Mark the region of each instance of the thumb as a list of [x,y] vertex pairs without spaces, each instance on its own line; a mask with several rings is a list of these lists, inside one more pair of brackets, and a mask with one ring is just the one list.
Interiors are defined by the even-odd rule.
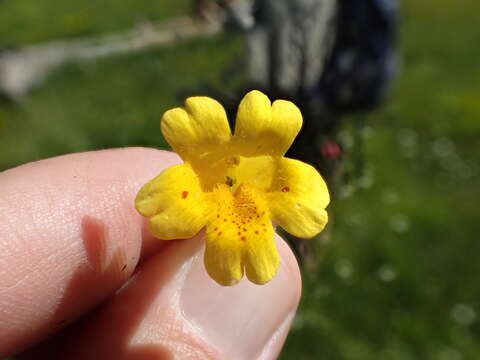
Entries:
[[178,359],[275,359],[280,351],[287,334],[299,301],[301,288],[300,275],[294,256],[286,243],[278,237],[277,242],[282,260],[278,275],[266,285],[259,286],[244,280],[232,287],[222,287],[208,277],[203,265],[203,240],[199,236],[189,240],[174,241],[144,263],[130,281],[71,337],[66,356],[61,358],[76,359]]

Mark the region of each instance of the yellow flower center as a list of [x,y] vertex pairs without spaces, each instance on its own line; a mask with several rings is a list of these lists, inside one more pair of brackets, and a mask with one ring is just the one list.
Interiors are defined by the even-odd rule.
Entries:
[[267,191],[271,188],[275,170],[274,161],[271,156],[265,156],[247,157],[235,155],[229,155],[216,159],[211,159],[208,162],[196,163],[191,164],[197,174],[200,181],[205,192],[212,192],[218,184],[224,184],[231,187],[231,191],[235,191],[240,185],[250,185],[263,192]]
[[243,184],[239,186],[233,192],[231,187],[225,184],[218,184],[213,191],[213,200],[215,204],[215,211],[213,214],[212,225],[207,228],[208,236],[219,237],[244,242],[262,236],[271,228],[269,211],[264,197],[258,190],[251,186]]

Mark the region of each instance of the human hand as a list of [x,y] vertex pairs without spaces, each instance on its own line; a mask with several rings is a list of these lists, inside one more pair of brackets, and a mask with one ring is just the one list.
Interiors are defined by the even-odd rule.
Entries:
[[19,353],[31,347],[21,358],[51,359],[274,359],[280,351],[297,307],[300,295],[301,282],[297,263],[291,251],[282,239],[276,238],[282,262],[278,275],[266,285],[260,286],[244,281],[232,287],[220,287],[206,274],[203,264],[203,242],[200,235],[190,240],[166,241],[155,239],[150,235],[143,219],[134,208],[134,198],[139,188],[162,170],[180,161],[175,154],[151,149],[129,148],[68,155],[28,164],[0,173],[0,357]]

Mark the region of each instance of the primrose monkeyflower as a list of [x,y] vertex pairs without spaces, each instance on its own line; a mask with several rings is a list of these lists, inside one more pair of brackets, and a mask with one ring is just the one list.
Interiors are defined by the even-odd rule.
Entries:
[[306,238],[314,236],[324,228],[328,220],[325,209],[329,202],[329,195],[326,184],[318,172],[310,165],[283,156],[290,146],[302,126],[302,116],[300,111],[292,102],[278,99],[272,104],[266,95],[255,90],[248,93],[242,100],[238,109],[234,134],[232,135],[224,108],[216,101],[208,97],[191,97],[186,100],[185,108],[177,108],[166,111],[161,120],[161,130],[166,140],[185,162],[168,168],[141,188],[135,202],[137,210],[144,216],[149,218],[149,224],[152,234],[159,239],[183,239],[192,237],[205,228],[206,245],[204,261],[208,274],[221,285],[233,285],[242,279],[244,272],[249,280],[257,284],[265,284],[274,277],[280,264],[280,260],[274,239],[273,221],[295,237]]

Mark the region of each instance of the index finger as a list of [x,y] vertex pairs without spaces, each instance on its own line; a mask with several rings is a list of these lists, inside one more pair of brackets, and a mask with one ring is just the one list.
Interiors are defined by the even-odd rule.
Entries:
[[84,313],[113,293],[132,273],[142,253],[149,252],[162,242],[154,239],[146,231],[143,218],[134,210],[134,199],[139,187],[167,167],[179,162],[179,158],[173,153],[145,148],[126,148],[74,154],[35,162],[0,173],[0,335],[0,356],[20,351]]

